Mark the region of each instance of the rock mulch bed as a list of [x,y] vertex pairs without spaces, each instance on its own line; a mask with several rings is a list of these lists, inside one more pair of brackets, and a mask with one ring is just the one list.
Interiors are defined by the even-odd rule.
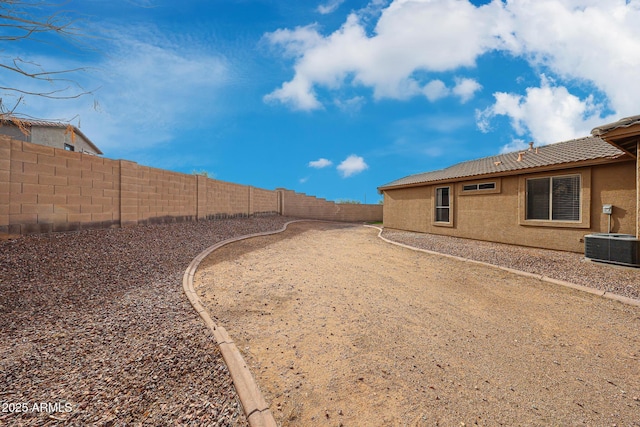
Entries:
[[0,424],[20,426],[76,425],[173,425],[246,426],[247,422],[226,367],[214,341],[183,294],[182,276],[189,262],[204,249],[219,241],[236,236],[281,228],[290,218],[274,216],[269,217],[144,226],[130,228],[33,235],[0,243]]
[[390,229],[384,229],[382,236],[390,240],[422,249],[466,258],[553,278],[635,299],[640,300],[640,268],[625,267],[594,262],[585,259],[583,254],[532,248],[430,234],[417,233]]

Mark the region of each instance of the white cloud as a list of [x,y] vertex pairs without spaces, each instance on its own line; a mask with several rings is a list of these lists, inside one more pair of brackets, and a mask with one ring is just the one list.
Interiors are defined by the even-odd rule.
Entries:
[[312,110],[322,107],[314,88],[320,86],[330,89],[335,89],[349,82],[371,88],[375,98],[407,99],[422,93],[432,99],[442,98],[442,85],[423,81],[415,77],[415,71],[439,72],[453,70],[462,66],[474,66],[476,58],[485,51],[496,47],[498,43],[491,30],[495,26],[491,23],[500,18],[502,10],[499,2],[477,8],[467,1],[447,0],[434,1],[422,0],[397,0],[383,10],[372,35],[368,35],[360,16],[356,13],[350,14],[341,28],[327,36],[320,35],[316,25],[292,30],[279,30],[265,36],[271,43],[282,47],[286,53],[296,52],[295,75],[291,81],[285,83],[265,98],[271,101],[280,101],[301,110]]
[[349,156],[337,166],[338,170],[344,178],[346,178],[359,173],[369,168],[362,157],[353,154]]
[[589,134],[590,130],[601,123],[602,106],[594,103],[592,95],[582,100],[573,95],[563,86],[557,86],[550,80],[542,74],[540,87],[528,87],[525,96],[507,93],[498,93],[494,94],[496,102],[492,106],[477,114],[479,127],[483,130],[487,130],[491,119],[496,116],[505,116],[510,118],[511,124],[517,135],[522,136],[529,133],[537,144],[546,144],[571,139]]
[[323,108],[321,103],[316,98],[315,93],[312,88],[312,84],[304,78],[296,76],[292,81],[283,83],[282,87],[264,96],[264,102],[275,102],[279,101],[289,105],[295,109],[306,111]]
[[459,97],[462,103],[466,103],[468,101],[473,98],[473,97],[477,91],[481,90],[482,86],[476,80],[468,78],[455,78],[456,85],[452,91],[455,95]]
[[329,14],[335,11],[345,0],[329,0],[329,1],[325,3],[318,6],[317,11],[321,14]]
[[501,152],[502,154],[507,153],[509,153],[519,151],[524,151],[528,149],[529,148],[529,144],[525,140],[519,139],[514,139],[509,143],[507,144],[502,147]]
[[452,89],[448,88],[442,80],[436,79],[431,81],[422,87],[421,92],[426,96],[429,101],[433,102],[451,95],[459,97],[461,102],[465,103],[474,97],[477,91],[481,90],[482,86],[475,79],[455,77],[454,80],[455,84]]
[[524,56],[533,64],[546,66],[560,77],[567,79],[588,81],[607,94],[615,110],[622,114],[637,112],[637,100],[640,93],[640,83],[636,71],[640,65],[640,27],[636,24],[640,18],[640,7],[637,1],[612,0],[608,1],[586,0],[542,0],[534,2],[512,1],[505,8],[509,15],[514,39],[511,52]]
[[309,167],[316,168],[318,169],[328,167],[332,165],[333,163],[329,160],[324,158],[320,158],[320,159],[314,161],[310,161],[308,164]]
[[[540,87],[528,87],[525,94],[495,93],[496,102],[484,116],[480,114],[479,126],[487,131],[489,117],[498,114],[510,117],[515,131],[519,136],[529,131],[536,143],[549,143],[586,135],[597,125],[629,115],[637,114],[637,100],[640,96],[640,82],[636,71],[640,65],[640,27],[636,24],[640,18],[640,5],[637,1],[559,0],[542,0],[534,2],[510,1],[504,7],[509,20],[503,24],[504,49],[528,60],[533,67],[546,69],[547,74],[565,82],[565,85],[558,85],[543,75]],[[591,96],[581,98],[571,93],[567,87],[571,83],[593,86],[606,95],[606,100],[598,102]],[[604,117],[605,113],[604,101],[614,113]]]
[[265,34],[264,39],[273,45],[281,47],[285,56],[294,57],[303,56],[307,51],[312,49],[324,42],[322,35],[318,31],[317,23],[305,26],[297,27],[293,30],[285,29],[279,29],[271,33]]
[[450,91],[442,81],[438,79],[431,81],[425,85],[422,89],[423,94],[432,102],[445,97],[449,95]]
[[[531,67],[562,83],[527,89],[526,94],[496,94],[495,114],[507,110],[517,131],[528,130],[547,142],[588,130],[592,117],[601,116],[605,110],[596,105],[596,100],[577,96],[574,88],[594,87],[598,96],[604,95],[606,108],[614,113],[607,118],[601,117],[597,121],[637,114],[640,84],[637,74],[640,63],[640,3],[636,0],[526,0],[494,1],[477,7],[468,0],[394,0],[374,16],[359,12],[351,13],[338,31],[324,35],[316,25],[294,30],[280,30],[267,36],[273,44],[283,47],[286,52],[295,52],[294,77],[266,96],[269,101],[285,103],[296,109],[311,110],[322,108],[321,89],[334,91],[348,85],[370,88],[375,99],[388,98],[403,100],[422,95],[433,101],[452,95],[459,97],[462,103],[467,102],[483,87],[477,79],[461,79],[448,88],[442,80],[442,73],[473,70],[479,57],[489,52],[500,52],[527,61]],[[376,19],[373,30],[366,30],[370,19]]]

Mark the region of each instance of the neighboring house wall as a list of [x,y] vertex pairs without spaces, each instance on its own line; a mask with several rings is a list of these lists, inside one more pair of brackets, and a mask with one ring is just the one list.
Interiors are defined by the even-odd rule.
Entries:
[[198,175],[189,175],[143,166],[131,161],[110,159],[31,143],[0,136],[0,233],[18,234],[76,230],[90,228],[120,227],[146,223],[186,221],[199,219],[282,214],[293,216],[299,211],[306,218],[346,221],[369,221],[382,219],[382,207],[378,205],[342,205],[286,190],[268,190],[211,179]]
[[22,131],[16,126],[4,123],[0,125],[0,134],[8,136],[13,139],[18,140],[30,142],[30,133],[26,134]]
[[[30,124],[25,123],[26,133],[10,122],[5,122],[0,125],[0,135],[6,135],[13,139],[22,141],[29,142],[48,147],[64,149],[66,144],[73,147],[73,151],[82,152],[98,155],[102,154],[86,139],[84,134],[73,126],[69,128],[63,124],[53,123],[48,126],[39,125],[34,123]],[[75,130],[72,133],[70,129]]]
[[32,126],[30,135],[28,141],[55,148],[64,149],[66,143],[67,144],[73,146],[75,152],[85,152],[95,154],[97,154],[82,135],[76,133],[72,134],[69,130],[63,128]]
[[[636,232],[636,162],[627,161],[602,165],[482,179],[433,184],[408,188],[384,191],[384,226],[390,228],[537,247],[578,252],[584,252],[583,236],[593,232],[606,232],[608,225],[607,215],[602,214],[602,204],[607,203],[614,205],[611,226],[614,232],[632,234]],[[578,174],[581,178],[582,193],[581,222],[529,221],[525,219],[525,207],[526,179],[552,176]],[[450,187],[450,223],[435,223],[435,188]],[[495,190],[465,192],[462,185],[495,181]]]

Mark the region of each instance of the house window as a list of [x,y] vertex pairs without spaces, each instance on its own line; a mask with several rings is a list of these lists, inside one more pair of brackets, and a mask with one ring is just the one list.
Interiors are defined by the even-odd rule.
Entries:
[[484,183],[472,184],[463,185],[463,191],[468,191],[487,190],[495,190],[496,188],[496,183],[494,182],[488,182]]
[[440,187],[436,189],[436,195],[435,218],[435,222],[450,222],[450,187]]
[[580,175],[570,175],[568,176],[562,176],[528,179],[526,181],[526,220],[575,221],[580,221],[581,193],[581,184]]
[[67,144],[65,142],[64,147],[64,149],[67,151],[75,151],[75,149],[73,145]]

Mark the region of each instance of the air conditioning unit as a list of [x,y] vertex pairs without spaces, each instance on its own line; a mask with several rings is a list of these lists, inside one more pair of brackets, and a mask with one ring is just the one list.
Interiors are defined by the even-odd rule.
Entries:
[[609,233],[595,233],[584,236],[585,248],[585,257],[593,260],[629,266],[640,267],[640,240],[633,235]]

